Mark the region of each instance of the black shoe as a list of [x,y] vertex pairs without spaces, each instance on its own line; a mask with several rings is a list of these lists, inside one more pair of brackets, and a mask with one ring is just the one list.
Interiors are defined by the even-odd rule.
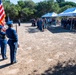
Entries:
[[15,62],[11,62],[11,64],[14,64],[18,62],[16,60]]
[[9,59],[6,57],[4,58],[2,59],[4,60]]

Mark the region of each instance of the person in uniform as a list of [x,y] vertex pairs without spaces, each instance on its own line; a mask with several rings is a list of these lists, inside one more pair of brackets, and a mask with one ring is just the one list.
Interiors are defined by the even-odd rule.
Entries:
[[3,26],[0,25],[0,42],[1,52],[2,58],[3,60],[7,59],[6,54],[7,46],[6,33],[2,31]]
[[8,44],[10,48],[10,58],[11,64],[13,64],[17,62],[16,60],[16,56],[18,45],[18,37],[17,33],[15,29],[13,29],[13,21],[9,21],[7,22],[8,28],[6,31],[6,34],[8,38]]

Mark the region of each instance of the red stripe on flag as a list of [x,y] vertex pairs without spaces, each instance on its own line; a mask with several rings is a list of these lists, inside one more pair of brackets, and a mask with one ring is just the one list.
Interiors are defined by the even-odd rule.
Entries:
[[0,13],[0,15],[4,13],[4,11],[3,9]]
[[5,21],[4,22],[5,16],[5,12],[2,4],[1,2],[0,9],[0,24],[3,25],[4,25]]
[[1,18],[0,22],[1,21],[5,18],[5,15],[2,15]]
[[0,5],[0,9],[2,9],[2,7],[4,6]]

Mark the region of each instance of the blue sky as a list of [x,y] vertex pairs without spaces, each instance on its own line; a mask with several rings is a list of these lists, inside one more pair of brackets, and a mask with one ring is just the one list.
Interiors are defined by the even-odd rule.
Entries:
[[[16,4],[18,0],[9,0],[13,3]],[[35,2],[39,2],[44,0],[32,0]],[[76,0],[65,0],[68,1],[76,2]]]

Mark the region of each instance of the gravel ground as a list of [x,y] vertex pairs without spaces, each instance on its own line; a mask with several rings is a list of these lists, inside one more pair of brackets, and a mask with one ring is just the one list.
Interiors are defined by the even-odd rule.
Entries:
[[[0,61],[0,71],[0,75],[75,75],[76,73],[76,33],[69,30],[66,30],[58,26],[54,26],[50,27],[49,28],[44,30],[44,32],[39,31],[39,30],[35,28],[37,27],[31,27],[31,24],[30,23],[26,23],[22,24],[23,25],[17,27],[18,37],[19,35],[19,41],[20,47],[18,48],[17,57],[18,62],[16,64],[10,65],[9,46],[7,50],[7,55],[8,59],[3,61]],[[0,60],[1,60],[1,54],[0,56]]]

